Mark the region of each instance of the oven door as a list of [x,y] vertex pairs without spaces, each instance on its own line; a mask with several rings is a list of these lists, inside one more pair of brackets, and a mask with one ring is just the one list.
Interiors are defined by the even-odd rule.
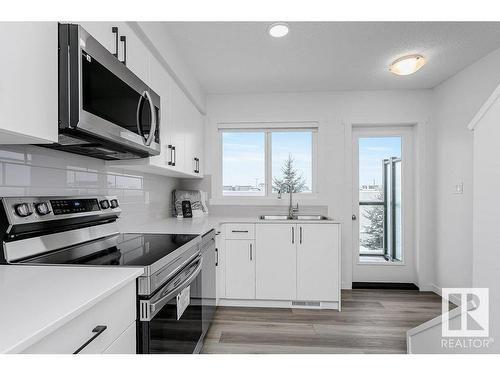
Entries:
[[151,155],[159,154],[160,97],[112,54],[80,26],[61,24],[59,28],[59,42],[61,47],[67,43],[68,53],[60,52],[60,129],[70,135],[80,134],[105,139],[120,145],[144,151]]
[[197,353],[201,350],[202,340],[202,318],[201,283],[202,257],[200,256],[193,260],[159,290],[149,298],[139,300],[138,348],[138,352],[144,354],[188,354]]

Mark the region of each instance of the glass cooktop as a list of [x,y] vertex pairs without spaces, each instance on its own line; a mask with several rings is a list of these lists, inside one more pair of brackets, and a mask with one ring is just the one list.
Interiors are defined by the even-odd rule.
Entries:
[[51,253],[34,258],[24,260],[23,263],[53,264],[74,264],[97,265],[142,266],[150,266],[160,259],[168,255],[197,237],[196,235],[176,234],[150,234],[122,233],[117,235],[89,242],[59,250]]

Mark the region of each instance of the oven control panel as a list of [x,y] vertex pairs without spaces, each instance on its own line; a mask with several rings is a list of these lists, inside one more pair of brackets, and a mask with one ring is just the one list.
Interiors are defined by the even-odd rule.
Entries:
[[62,220],[85,216],[105,216],[114,215],[117,217],[122,213],[116,196],[89,196],[83,197],[75,196],[69,197],[47,196],[45,197],[6,197],[0,198],[0,209],[4,211],[8,222],[13,225],[31,223],[43,222],[53,220]]
[[100,211],[100,208],[97,197],[96,199],[70,199],[54,200],[50,200],[50,204],[52,207],[54,215],[69,214],[84,212]]

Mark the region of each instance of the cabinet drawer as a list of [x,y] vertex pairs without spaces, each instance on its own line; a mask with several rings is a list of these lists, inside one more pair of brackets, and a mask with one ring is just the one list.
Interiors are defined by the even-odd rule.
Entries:
[[103,352],[103,354],[136,354],[136,323],[134,322]]
[[226,239],[254,239],[255,233],[255,225],[250,223],[231,223],[226,225]]
[[135,281],[130,283],[113,294],[92,307],[30,347],[25,350],[24,353],[37,353],[58,354],[73,353],[94,336],[93,329],[98,326],[106,326],[105,330],[80,351],[80,353],[93,354],[101,353],[113,343],[136,319],[136,288]]

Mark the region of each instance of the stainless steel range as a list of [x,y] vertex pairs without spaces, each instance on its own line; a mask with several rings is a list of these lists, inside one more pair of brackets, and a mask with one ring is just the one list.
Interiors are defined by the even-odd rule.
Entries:
[[1,263],[13,264],[66,265],[140,267],[144,268],[144,275],[139,278],[137,284],[138,327],[137,340],[139,353],[195,353],[200,351],[204,337],[212,320],[215,308],[215,230],[201,235],[181,234],[120,233],[117,224],[121,211],[117,197],[110,196],[92,196],[88,197],[11,197],[1,198],[0,211],[0,238],[2,242]]

